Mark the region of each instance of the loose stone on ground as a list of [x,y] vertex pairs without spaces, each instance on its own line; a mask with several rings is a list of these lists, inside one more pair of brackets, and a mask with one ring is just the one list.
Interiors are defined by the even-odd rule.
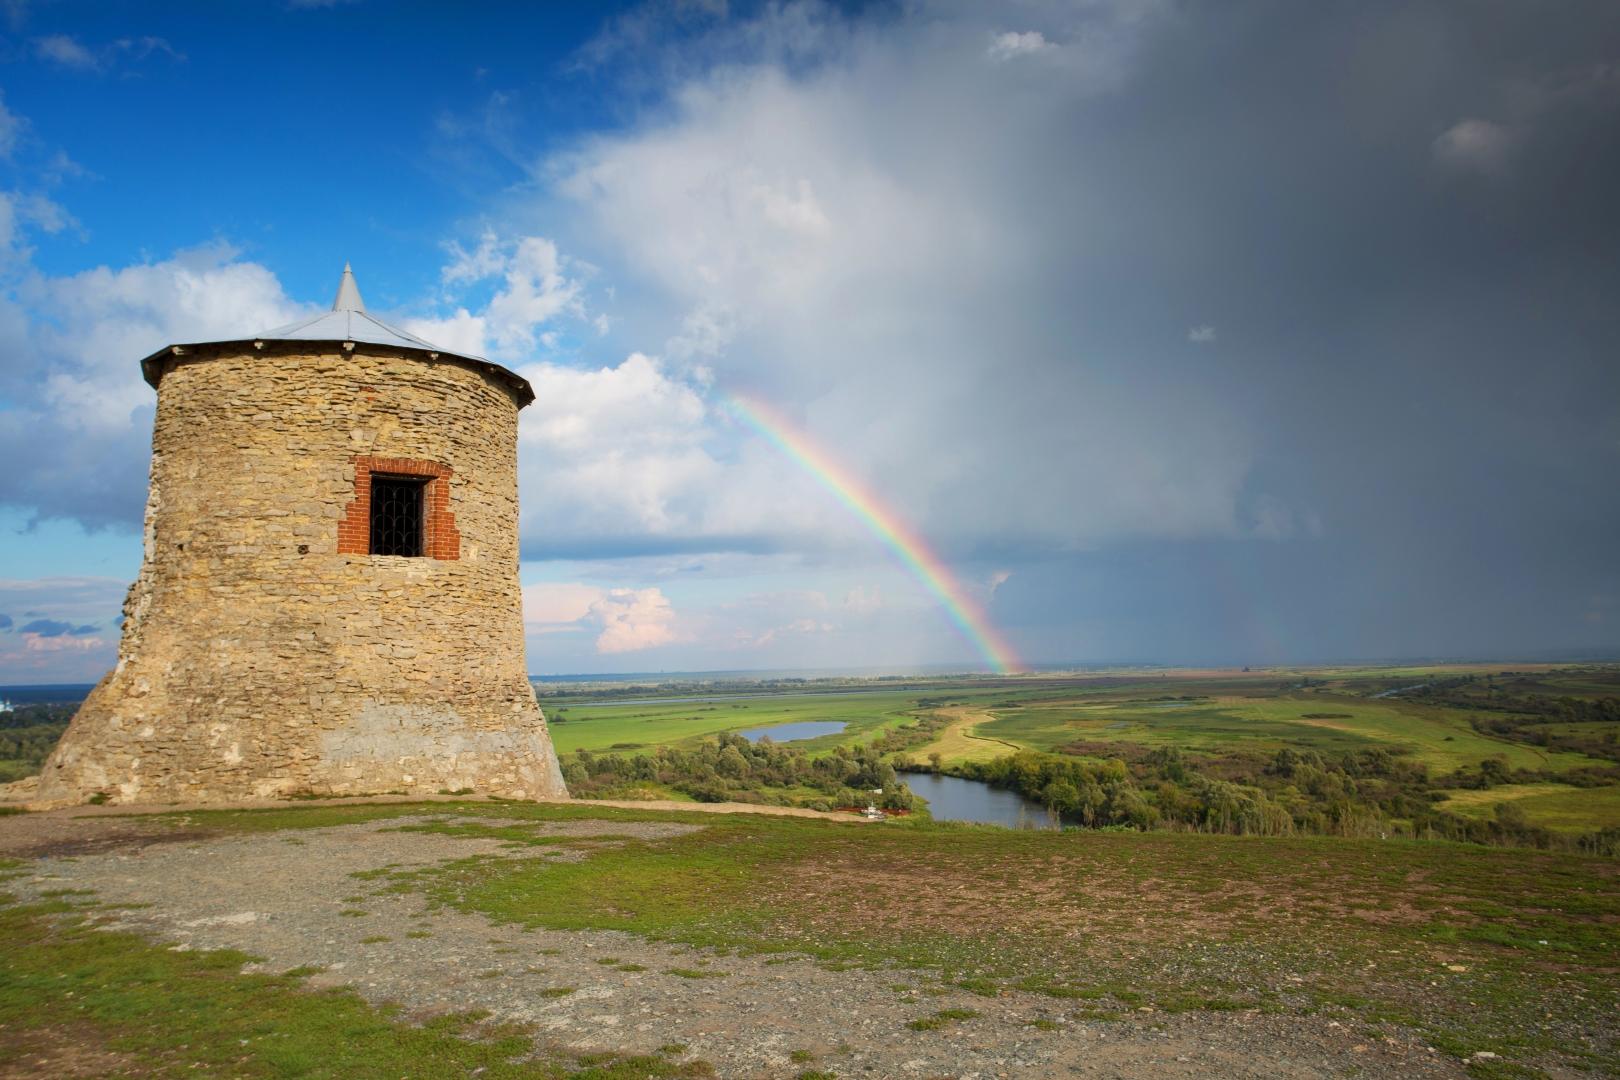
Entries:
[[[509,844],[499,839],[399,829],[447,816],[415,816],[329,828],[214,836],[133,826],[127,818],[82,823],[72,855],[44,855],[8,886],[26,899],[63,888],[94,889],[103,904],[140,906],[118,911],[110,927],[132,930],[180,949],[238,949],[263,959],[253,970],[317,969],[312,986],[349,986],[371,1003],[397,1002],[415,1017],[483,1008],[494,1020],[531,1023],[540,1040],[579,1051],[645,1053],[678,1042],[724,1077],[797,1076],[809,1051],[815,1066],[845,1076],[1278,1076],[1461,1076],[1461,1065],[1408,1042],[1369,1042],[1323,1019],[1257,1013],[1146,1015],[1105,1022],[1070,1019],[1062,1001],[1018,991],[990,999],[962,991],[901,995],[897,982],[938,991],[925,972],[828,970],[809,960],[726,955],[610,931],[528,930],[450,908],[433,908],[415,892],[389,892],[353,875],[385,868],[406,871],[473,856],[570,859],[585,857],[577,848]],[[582,821],[527,823],[541,834],[574,840],[659,839],[703,828],[691,823]],[[979,1014],[934,1030],[914,1031],[907,1025],[936,1010],[956,1008]],[[104,825],[110,833],[102,844],[89,835]],[[713,973],[714,977],[684,977],[675,971]]]

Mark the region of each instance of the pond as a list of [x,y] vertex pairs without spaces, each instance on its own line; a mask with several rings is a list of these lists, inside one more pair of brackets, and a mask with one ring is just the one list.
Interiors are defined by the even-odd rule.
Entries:
[[785,743],[806,740],[843,732],[847,722],[839,721],[799,721],[741,731],[739,733],[750,742],[757,743],[761,738],[768,737],[775,743]]
[[932,817],[936,820],[959,821],[1000,825],[1017,829],[1055,829],[1060,827],[1046,808],[1014,791],[992,787],[982,782],[943,775],[908,773],[901,777],[915,794],[927,800]]

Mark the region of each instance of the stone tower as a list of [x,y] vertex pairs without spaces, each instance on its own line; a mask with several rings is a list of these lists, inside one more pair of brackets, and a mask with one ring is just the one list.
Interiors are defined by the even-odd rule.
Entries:
[[517,413],[535,397],[527,380],[494,363],[438,348],[367,315],[347,266],[332,311],[249,339],[167,347],[143,360],[144,375],[157,393],[143,566],[127,597],[118,662],[85,702],[41,772],[38,799],[82,801],[101,793],[109,802],[231,801],[302,794],[428,793],[464,790],[513,798],[567,797],[553,748],[526,671],[518,578]]

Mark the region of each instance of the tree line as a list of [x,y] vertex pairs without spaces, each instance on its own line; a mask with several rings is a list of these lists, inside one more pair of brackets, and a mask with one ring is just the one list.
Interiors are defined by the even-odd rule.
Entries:
[[753,743],[739,735],[727,733],[689,749],[662,747],[649,754],[633,755],[577,751],[564,770],[564,778],[573,796],[594,798],[645,797],[654,784],[702,802],[745,802],[806,807],[825,810],[876,804],[884,809],[913,810],[916,800],[877,745],[839,746],[829,753],[813,757],[803,749],[777,744],[767,738]]
[[[1472,818],[1446,811],[1439,804],[1448,796],[1422,764],[1378,747],[1335,755],[1285,748],[1270,756],[1237,754],[1216,758],[1199,758],[1173,747],[1148,749],[1100,743],[1116,756],[1096,760],[1026,750],[989,761],[961,763],[947,770],[955,775],[1014,790],[1058,813],[1066,823],[1087,827],[1121,827],[1271,836],[1306,834],[1364,837],[1397,836],[1543,848],[1570,848],[1609,855],[1620,854],[1620,828],[1573,836],[1531,825],[1510,801],[1500,804],[1491,818]],[[1487,784],[1521,782],[1540,775],[1508,770],[1500,759],[1491,759],[1479,773]],[[938,760],[927,765],[902,756],[894,760],[899,771],[940,770]]]
[[10,782],[38,773],[78,708],[77,704],[32,704],[16,706],[13,710],[0,714],[0,783]]

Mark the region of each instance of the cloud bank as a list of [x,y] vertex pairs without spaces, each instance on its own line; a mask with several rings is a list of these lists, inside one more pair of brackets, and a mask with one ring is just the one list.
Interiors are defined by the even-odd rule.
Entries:
[[[521,419],[524,556],[581,565],[535,634],[628,662],[795,641],[805,657],[914,656],[924,636],[807,599],[870,587],[904,600],[871,539],[788,461],[725,418],[723,395],[740,390],[774,403],[941,549],[965,578],[993,582],[993,613],[1030,657],[1249,660],[1614,645],[1620,457],[1619,266],[1620,76],[1605,43],[1620,38],[1620,8],[1577,3],[1553,21],[1515,4],[1324,5],[1298,21],[1268,9],[1141,4],[928,5],[873,15],[799,2],[736,13],[721,6],[651,5],[618,16],[579,52],[572,73],[624,107],[558,145],[528,150],[506,130],[499,152],[525,169],[445,239],[435,290],[385,314],[444,347],[488,355],[525,373],[540,397]],[[0,476],[0,504],[101,528],[139,522],[151,397],[133,361],[160,344],[277,324],[303,310],[271,269],[219,244],[71,275],[39,270],[32,248],[78,227],[45,182],[22,179],[0,200],[0,451],[35,466]],[[0,156],[21,154],[29,124],[0,105]],[[485,126],[445,124],[446,138],[487,139]],[[665,579],[660,568],[684,558],[705,568]]]

